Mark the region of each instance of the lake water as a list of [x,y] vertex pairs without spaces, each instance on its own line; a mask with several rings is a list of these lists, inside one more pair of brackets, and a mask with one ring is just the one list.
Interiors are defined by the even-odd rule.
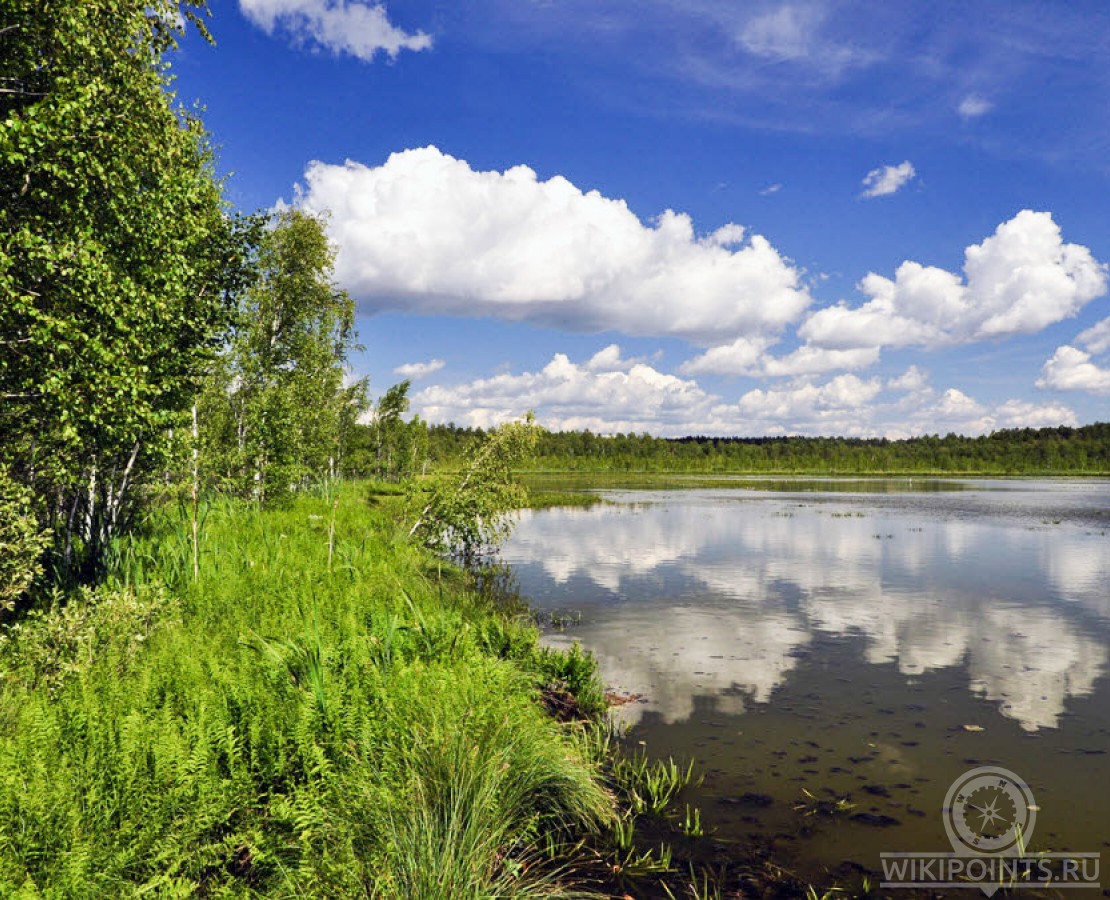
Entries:
[[[608,686],[644,697],[618,709],[633,744],[642,742],[652,756],[696,759],[706,780],[686,798],[701,807],[703,821],[725,840],[760,841],[807,878],[856,866],[878,872],[881,851],[950,851],[941,812],[949,785],[971,767],[990,764],[1008,768],[1027,782],[1039,808],[1032,850],[1087,852],[1110,849],[1110,480],[930,480],[746,481],[723,489],[605,491],[606,505],[526,513],[503,551],[532,605],[573,624],[544,638],[556,646],[578,641],[596,654]],[[825,801],[847,796],[854,805],[849,815],[815,816],[806,792]]]

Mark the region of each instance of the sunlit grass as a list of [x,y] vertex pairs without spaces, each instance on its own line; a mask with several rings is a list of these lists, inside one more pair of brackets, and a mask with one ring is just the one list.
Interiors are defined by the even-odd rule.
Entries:
[[191,530],[184,510],[162,509],[145,534],[116,545],[108,584],[19,623],[0,643],[0,896],[151,896],[462,897],[553,895],[573,880],[552,857],[566,843],[610,826],[614,801],[600,776],[598,759],[577,731],[546,716],[539,695],[549,685],[581,693],[585,707],[604,703],[591,658],[539,648],[533,626],[494,611],[490,601],[464,589],[462,576],[410,547],[397,526],[398,502],[386,495],[370,504],[365,487],[345,486],[336,505],[327,497],[303,497],[282,510],[264,511],[220,500],[202,508],[198,577],[193,580]]

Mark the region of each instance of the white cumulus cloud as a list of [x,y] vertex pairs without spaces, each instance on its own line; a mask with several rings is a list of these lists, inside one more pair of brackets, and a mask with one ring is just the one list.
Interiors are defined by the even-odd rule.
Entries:
[[443,360],[437,358],[424,362],[418,362],[403,364],[394,368],[393,372],[403,378],[414,380],[425,378],[443,369],[447,363]]
[[703,388],[696,380],[662,372],[647,363],[623,359],[619,347],[611,344],[581,364],[562,353],[555,354],[543,368],[518,374],[503,373],[457,385],[429,386],[412,397],[414,410],[431,422],[453,421],[479,427],[501,424],[534,409],[541,423],[556,430],[587,429],[602,433],[646,431],[662,437],[701,434],[749,436],[788,434],[903,437],[935,433],[982,434],[999,428],[1075,424],[1075,413],[1060,404],[1033,404],[1013,399],[990,407],[958,389],[933,390],[923,372],[913,367],[891,382],[844,373],[823,381],[811,376],[799,377],[728,400]]
[[927,374],[914,365],[912,365],[901,375],[887,381],[887,389],[898,391],[919,391],[927,386],[928,380]]
[[1056,403],[1039,404],[1013,398],[991,406],[982,403],[955,387],[938,392],[930,386],[924,373],[912,366],[902,376],[887,384],[888,389],[903,392],[902,397],[880,411],[880,420],[888,423],[882,432],[892,440],[917,435],[955,433],[974,436],[1010,428],[1035,428],[1077,424],[1075,413],[1067,406]]
[[992,409],[989,426],[983,428],[983,432],[1001,429],[1054,427],[1063,425],[1074,426],[1079,424],[1077,417],[1071,409],[1061,404],[1041,404],[1020,400],[1009,400]]
[[1063,242],[1060,230],[1049,213],[1024,210],[998,227],[993,235],[965,250],[964,276],[908,260],[898,267],[893,280],[873,273],[863,279],[858,288],[871,299],[855,309],[843,304],[818,310],[799,327],[798,334],[815,345],[833,348],[915,345],[937,347],[1017,334],[1029,334],[1077,314],[1087,302],[1107,292],[1107,267],[1095,259],[1087,247]]
[[940,397],[933,408],[944,421],[959,420],[957,421],[972,420],[983,415],[986,410],[982,405],[963,392],[955,388],[948,388]]
[[648,429],[656,433],[683,433],[687,424],[706,417],[717,398],[701,389],[696,382],[663,373],[644,363],[635,363],[622,372],[618,347],[605,348],[582,366],[558,352],[541,370],[519,374],[504,373],[453,387],[432,386],[414,395],[412,404],[430,421],[454,421],[484,428],[514,419],[529,410],[536,410],[543,425],[558,429],[584,429],[610,432]]
[[681,365],[680,370],[685,374],[710,374],[743,375],[754,377],[789,377],[821,374],[834,371],[855,370],[866,368],[876,363],[880,356],[880,349],[876,347],[833,349],[804,345],[782,357],[766,356],[765,352],[770,345],[768,340],[740,338],[729,344],[712,348]]
[[1075,341],[1093,354],[1103,353],[1110,349],[1110,318],[1107,318],[1080,333]]
[[[628,371],[635,366],[648,363],[650,359],[646,356],[627,358],[623,356],[620,346],[614,343],[607,346],[598,352],[584,365],[589,372],[601,372]],[[654,356],[658,357],[658,353]]]
[[680,368],[683,373],[691,375],[704,374],[749,375],[759,370],[764,353],[773,342],[773,339],[740,337],[727,344],[711,348],[698,356],[683,363]]
[[239,0],[240,10],[249,20],[269,34],[280,28],[296,42],[322,47],[337,54],[345,53],[370,62],[380,51],[395,59],[402,50],[419,51],[432,47],[432,37],[421,31],[409,33],[392,24],[383,3],[363,3],[356,0]]
[[708,346],[744,336],[777,334],[799,319],[811,301],[798,270],[760,235],[749,235],[734,223],[699,238],[688,215],[668,210],[647,226],[621,200],[583,191],[559,175],[542,182],[531,168],[520,165],[503,172],[477,170],[431,146],[392,154],[383,165],[310,163],[296,200],[309,212],[329,211],[328,230],[337,247],[336,277],[359,301],[364,313],[396,308],[410,312],[485,315],[557,325],[580,331],[617,330],[633,335],[674,335]]
[[752,390],[742,396],[738,403],[740,414],[756,418],[795,422],[800,420],[813,421],[831,417],[839,418],[846,410],[856,410],[869,404],[883,388],[878,377],[864,381],[855,375],[845,374],[835,377],[825,384],[807,383]]
[[888,195],[895,193],[917,175],[915,169],[910,161],[907,160],[897,165],[887,165],[871,170],[864,178],[862,182],[865,189],[861,196],[870,198]]
[[1041,376],[1035,384],[1039,388],[1070,391],[1081,391],[1101,395],[1110,394],[1110,369],[1100,367],[1091,361],[1091,354],[1069,345],[1058,347],[1053,356],[1043,366]]

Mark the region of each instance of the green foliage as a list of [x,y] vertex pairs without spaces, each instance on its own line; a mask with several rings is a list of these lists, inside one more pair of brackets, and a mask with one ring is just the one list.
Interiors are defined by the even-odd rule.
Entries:
[[559,651],[548,648],[538,648],[536,652],[538,667],[544,676],[547,688],[566,692],[575,697],[577,708],[591,718],[601,718],[608,707],[596,660],[592,653],[583,650],[576,641],[569,651]]
[[804,787],[802,791],[803,797],[796,801],[792,808],[806,817],[822,816],[820,817],[844,816],[851,812],[857,805],[846,796],[842,797],[818,797]]
[[513,477],[513,468],[534,451],[541,431],[530,412],[525,419],[503,425],[489,432],[481,443],[470,448],[459,475],[441,479],[432,485],[428,499],[415,494],[420,510],[410,531],[424,546],[440,554],[456,557],[469,567],[506,536],[511,528],[514,514],[525,504],[525,490]]
[[10,479],[4,469],[0,467],[0,613],[11,609],[42,571],[41,559],[50,539],[49,532],[40,531],[33,514],[30,492]]
[[82,588],[66,602],[57,594],[50,607],[32,611],[0,632],[0,667],[7,687],[17,684],[27,689],[43,691],[50,697],[56,697],[68,683],[90,668],[96,661],[111,656],[117,672],[126,671],[139,656],[145,641],[162,625],[180,625],[180,602],[160,586],[150,585],[138,592],[128,589]]
[[711,881],[708,873],[697,873],[691,865],[689,875],[689,880],[684,886],[683,894],[675,894],[668,885],[663,887],[668,900],[708,900],[721,900],[722,895],[720,887]]
[[669,807],[677,794],[695,780],[694,767],[691,761],[684,770],[672,759],[650,762],[643,753],[623,754],[615,755],[611,769],[612,777],[628,801],[630,810],[634,815],[649,814],[660,815]]
[[[200,574],[194,583],[190,562],[191,526],[183,508],[156,509],[148,534],[118,540],[107,583],[10,625],[0,640],[0,896],[113,897],[139,896],[474,897],[556,895],[565,879],[556,860],[569,844],[611,822],[613,802],[600,777],[594,753],[576,732],[544,715],[537,698],[556,670],[583,684],[591,678],[585,659],[560,664],[552,651],[539,651],[534,628],[495,614],[487,601],[460,588],[454,569],[441,581],[428,580],[433,561],[406,542],[393,523],[401,497],[367,506],[363,488],[340,486],[337,507],[326,497],[306,494],[275,510],[223,499],[210,505],[200,535]],[[333,564],[328,568],[329,525],[335,512]]]
[[196,380],[217,344],[228,315],[227,295],[238,287],[243,271],[245,232],[225,211],[206,136],[198,119],[174,106],[164,54],[173,49],[186,17],[200,24],[202,1],[138,0],[9,1],[0,17],[0,251],[0,462],[34,494],[36,517],[54,530],[62,572],[72,575],[97,569],[104,549],[128,519],[135,487],[161,468],[165,453],[164,435],[190,401]]
[[[694,436],[674,439],[632,434],[599,435],[588,432],[543,432],[525,469],[536,472],[729,474],[740,473],[797,474],[1110,474],[1110,422],[1076,428],[1010,429],[975,438],[950,434],[944,437],[930,435],[902,440],[817,437],[736,438]],[[429,428],[429,456],[439,468],[457,468],[468,453],[485,438],[482,430],[435,424]]]
[[337,475],[342,469],[352,427],[366,407],[366,380],[344,385],[347,356],[355,346],[353,300],[331,283],[334,257],[320,220],[297,210],[280,213],[259,242],[256,279],[243,294],[229,346],[211,371],[199,407],[201,466],[207,480],[227,491],[264,502],[280,501],[294,488]]
[[407,423],[403,417],[409,407],[408,393],[412,383],[408,379],[391,387],[378,401],[367,435],[371,459],[362,464],[362,472],[384,480],[397,482],[419,473],[427,459],[428,441],[427,426],[417,416]]
[[696,807],[691,807],[687,804],[684,818],[681,824],[682,833],[688,837],[699,837],[705,834],[704,828],[701,821],[700,809]]

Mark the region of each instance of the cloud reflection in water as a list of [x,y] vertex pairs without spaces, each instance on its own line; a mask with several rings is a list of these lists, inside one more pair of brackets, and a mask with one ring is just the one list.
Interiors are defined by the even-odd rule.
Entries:
[[525,516],[504,554],[539,607],[581,610],[582,626],[551,639],[557,643],[579,639],[595,652],[611,684],[649,695],[650,704],[625,707],[622,715],[633,722],[649,708],[671,724],[691,717],[696,695],[715,695],[722,712],[742,713],[747,703],[769,703],[818,635],[864,637],[867,662],[893,665],[908,678],[963,664],[972,692],[998,704],[999,711],[1029,731],[1055,727],[1069,699],[1089,695],[1107,664],[1105,632],[1110,606],[1104,587],[1110,580],[1110,540],[1066,523],[1055,527],[1003,516],[961,517],[946,514],[944,497],[872,507],[850,499],[712,491],[624,495],[619,499],[649,501],[581,509],[555,509]]

